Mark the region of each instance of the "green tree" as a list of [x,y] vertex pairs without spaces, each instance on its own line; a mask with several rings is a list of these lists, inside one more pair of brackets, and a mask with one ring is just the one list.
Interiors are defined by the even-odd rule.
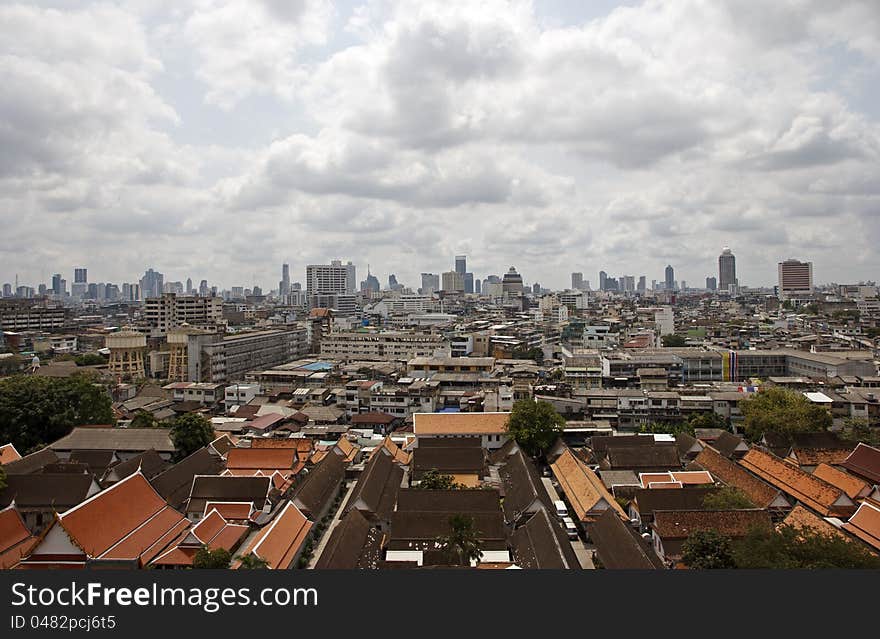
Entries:
[[77,366],[92,366],[105,364],[107,361],[104,357],[97,353],[86,353],[73,358]]
[[154,428],[158,426],[158,421],[151,412],[143,410],[138,410],[131,421],[130,428]]
[[841,438],[853,442],[862,442],[872,446],[876,446],[880,445],[880,428],[872,428],[869,424],[868,420],[863,418],[846,418],[843,423],[843,427],[840,433]]
[[430,469],[424,473],[417,487],[420,489],[441,489],[445,490],[452,489],[458,489],[462,485],[455,483],[453,475],[442,474],[436,469]]
[[687,420],[679,422],[652,422],[640,426],[639,433],[666,434],[676,435],[680,433],[686,433],[694,436],[694,429]]
[[529,454],[535,456],[544,454],[553,444],[565,427],[565,419],[557,413],[552,404],[544,401],[521,400],[514,403],[507,425],[508,434]]
[[729,538],[712,530],[700,530],[692,533],[682,545],[682,561],[689,567],[695,569],[727,569],[735,567],[732,543]]
[[478,561],[482,557],[481,542],[473,517],[460,514],[450,516],[448,521],[450,528],[449,534],[436,538],[437,546],[450,563],[469,566],[472,559]]
[[822,407],[809,401],[806,397],[799,393],[778,387],[770,387],[739,403],[740,409],[744,416],[745,434],[750,441],[757,441],[764,433],[773,433],[790,437],[797,433],[822,431],[828,429],[832,424],[831,414]]
[[689,417],[687,421],[691,429],[699,429],[717,428],[730,431],[730,426],[728,421],[718,414],[713,411],[707,411],[694,414]]
[[880,568],[880,558],[872,553],[863,545],[840,535],[826,534],[809,527],[796,528],[789,525],[783,525],[771,531],[758,529],[751,531],[747,536],[734,545],[734,557],[738,568],[792,569],[853,568]]
[[268,569],[268,561],[252,553],[245,555],[241,555],[237,558],[240,560],[240,569]]
[[686,339],[684,336],[673,334],[669,334],[661,337],[661,342],[664,347],[682,347],[686,345]]
[[214,432],[210,421],[203,415],[196,413],[186,413],[175,418],[171,427],[170,436],[176,450],[177,459],[183,459],[197,450],[209,444],[214,438]]
[[0,376],[12,375],[20,372],[24,366],[25,360],[21,356],[14,354],[10,357],[5,357],[0,360]]
[[29,451],[52,442],[68,434],[76,426],[88,424],[115,424],[110,396],[102,386],[94,384],[89,376],[76,374],[66,378],[57,378],[23,375],[0,379],[0,441],[13,443],[19,451]]
[[726,486],[718,490],[707,494],[702,503],[704,508],[712,510],[733,510],[754,508],[756,507],[742,490],[733,486]]
[[223,548],[209,549],[207,545],[203,545],[197,552],[193,560],[193,568],[200,569],[225,569],[229,568],[232,558],[230,552]]

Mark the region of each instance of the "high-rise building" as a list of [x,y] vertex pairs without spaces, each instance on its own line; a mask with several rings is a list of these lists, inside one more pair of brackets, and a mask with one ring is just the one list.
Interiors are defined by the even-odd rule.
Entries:
[[464,276],[467,271],[466,262],[466,255],[456,255],[455,258],[455,272],[463,276]]
[[635,277],[627,275],[621,278],[622,290],[626,292],[635,292]]
[[421,295],[430,295],[434,292],[440,289],[440,275],[431,273],[421,273]]
[[87,272],[87,268],[78,268],[80,267],[74,269],[74,284],[83,284],[88,282]]
[[279,284],[279,295],[283,296],[289,294],[290,290],[289,264],[285,263],[282,266],[282,278]]
[[735,258],[729,247],[724,247],[718,261],[719,267],[719,275],[718,282],[721,291],[725,292],[729,291],[730,285],[737,285],[735,262]]
[[[340,260],[333,260],[330,265],[307,265],[306,270],[306,288],[311,307],[316,308],[315,303],[318,295],[355,293],[357,284],[354,280],[355,274],[355,266],[350,262],[344,265]],[[367,281],[371,281],[368,274]]]
[[646,276],[642,274],[639,279],[637,286],[637,294],[644,295],[646,291]]
[[709,291],[716,291],[717,287],[717,281],[715,277],[711,276],[706,278],[706,284],[705,288]]
[[62,296],[62,275],[57,273],[52,276],[52,293],[57,296]]
[[538,296],[540,295],[542,290],[540,285],[538,282],[534,282],[532,289],[532,292],[534,296]]
[[474,280],[474,290],[475,294],[479,295],[482,293],[481,286],[481,280],[477,278],[477,279]]
[[803,296],[808,296],[812,293],[813,287],[813,281],[812,262],[803,262],[793,259],[789,259],[785,261],[778,263],[778,289],[779,299],[786,300]]
[[200,281],[199,292],[199,296],[204,297],[210,295],[214,296],[216,294],[211,291],[208,285],[208,281],[204,279]]
[[164,275],[149,268],[140,281],[140,288],[143,298],[154,297],[160,297],[164,292]]
[[186,294],[191,296],[194,292],[192,279],[191,278],[187,278],[186,283]]
[[474,293],[474,276],[472,272],[467,272],[463,275],[464,291],[466,294],[470,294]]
[[502,291],[505,296],[515,296],[523,294],[523,281],[521,276],[512,265],[502,279]]
[[464,279],[461,273],[454,271],[450,271],[442,274],[442,290],[446,292],[452,292],[456,291],[460,292],[464,292]]
[[674,270],[671,265],[667,265],[665,269],[665,290],[674,290],[675,288]]
[[599,291],[603,291],[607,290],[607,281],[608,277],[606,271],[599,271]]
[[9,283],[4,283],[3,286],[3,297],[12,297],[13,295],[12,285]]
[[583,272],[571,272],[571,288],[574,290],[583,290]]

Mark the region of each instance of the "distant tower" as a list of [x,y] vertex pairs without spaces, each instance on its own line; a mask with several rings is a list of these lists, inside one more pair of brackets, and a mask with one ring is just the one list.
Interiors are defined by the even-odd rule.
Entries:
[[105,338],[105,345],[110,351],[108,366],[110,372],[119,376],[126,376],[136,379],[145,377],[144,354],[146,347],[146,336],[136,331],[121,331],[108,334]]
[[466,255],[456,255],[455,258],[455,272],[459,274],[463,277],[467,271],[466,262]]
[[719,265],[719,272],[718,285],[721,291],[727,292],[730,286],[737,284],[736,275],[735,258],[729,247],[724,247],[718,261]]
[[675,286],[674,271],[673,267],[671,265],[667,265],[665,272],[665,286],[666,290],[674,290]]

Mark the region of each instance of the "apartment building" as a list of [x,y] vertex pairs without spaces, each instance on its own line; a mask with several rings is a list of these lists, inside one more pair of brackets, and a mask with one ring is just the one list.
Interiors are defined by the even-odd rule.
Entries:
[[297,326],[283,329],[246,332],[229,335],[214,334],[189,336],[187,349],[188,381],[227,382],[245,380],[247,373],[280,365],[302,356],[308,352],[308,339],[305,327]]
[[320,349],[321,356],[340,360],[407,361],[417,357],[429,357],[441,352],[449,353],[449,342],[439,334],[418,332],[388,332],[342,332],[329,334],[321,340]]
[[168,331],[185,324],[196,327],[213,327],[222,321],[223,313],[223,301],[220,297],[180,296],[171,292],[158,297],[147,298],[144,303],[144,322],[149,329],[150,337],[159,337],[167,335]]

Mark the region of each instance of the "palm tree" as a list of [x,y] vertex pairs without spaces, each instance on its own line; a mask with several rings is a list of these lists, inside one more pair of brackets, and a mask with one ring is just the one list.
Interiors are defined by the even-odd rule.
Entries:
[[240,560],[240,569],[266,569],[268,566],[268,561],[252,553],[250,553],[246,555],[241,555],[237,558]]
[[450,561],[458,565],[469,565],[472,560],[479,561],[482,556],[480,533],[476,528],[474,518],[458,514],[450,517],[448,521],[450,528],[449,534],[436,538],[437,546]]

